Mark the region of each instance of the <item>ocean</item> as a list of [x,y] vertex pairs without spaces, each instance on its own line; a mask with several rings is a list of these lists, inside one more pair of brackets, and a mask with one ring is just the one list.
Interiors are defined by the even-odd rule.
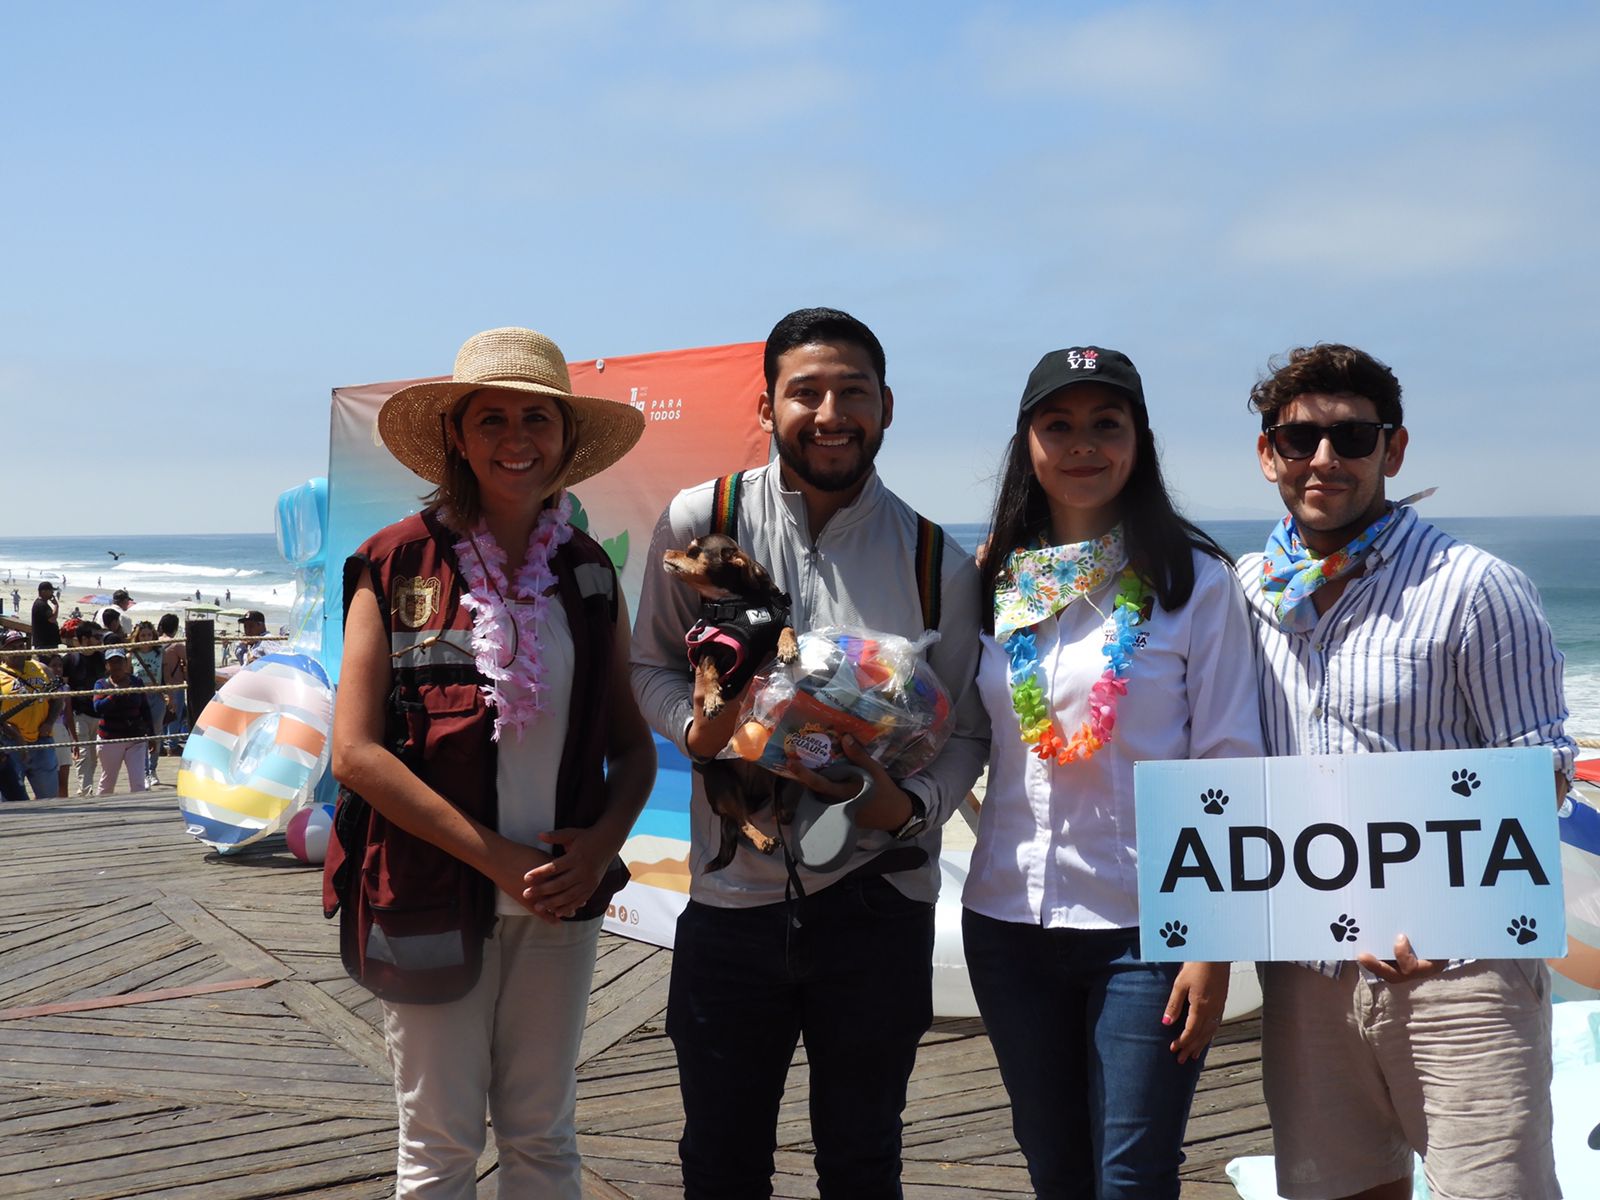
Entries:
[[37,581],[51,579],[61,588],[63,618],[77,607],[86,617],[110,602],[111,592],[125,587],[137,604],[130,616],[180,610],[183,603],[194,601],[197,588],[205,602],[233,609],[259,609],[267,616],[270,629],[288,621],[295,596],[294,573],[278,552],[276,536],[269,534],[140,535],[0,538],[0,594],[6,599],[6,615],[12,615],[11,591],[20,591],[24,619],[37,595]]
[[[8,617],[13,586],[20,592],[25,618],[40,578],[64,579],[62,613],[77,607],[90,616],[119,587],[127,589],[138,604],[132,615],[179,609],[199,589],[205,601],[236,609],[261,608],[273,630],[288,623],[295,595],[294,573],[279,554],[274,534],[161,535],[0,538],[0,580]],[[1538,589],[1566,664],[1565,681],[1573,734],[1600,738],[1600,516],[1544,518],[1430,518],[1448,532],[1498,555],[1527,573]],[[1204,521],[1203,526],[1233,555],[1255,550],[1263,544],[1270,522],[1263,520]],[[985,523],[948,524],[947,533],[970,552],[988,532]]]

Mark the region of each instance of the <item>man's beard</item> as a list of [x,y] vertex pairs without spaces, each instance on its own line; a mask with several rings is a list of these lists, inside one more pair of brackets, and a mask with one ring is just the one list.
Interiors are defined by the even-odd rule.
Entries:
[[806,460],[803,443],[774,437],[780,461],[789,472],[803,482],[823,492],[837,492],[846,491],[856,486],[871,472],[876,455],[882,444],[883,432],[880,428],[872,437],[864,437],[856,444],[858,451],[855,464],[830,471],[819,470]]

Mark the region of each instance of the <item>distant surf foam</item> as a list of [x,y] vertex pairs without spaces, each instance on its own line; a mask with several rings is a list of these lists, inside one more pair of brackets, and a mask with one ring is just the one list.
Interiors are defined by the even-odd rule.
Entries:
[[124,576],[145,577],[152,579],[171,577],[182,579],[243,579],[262,576],[265,572],[258,570],[208,566],[196,564],[169,562],[145,562],[136,561],[120,561],[108,571],[121,581]]

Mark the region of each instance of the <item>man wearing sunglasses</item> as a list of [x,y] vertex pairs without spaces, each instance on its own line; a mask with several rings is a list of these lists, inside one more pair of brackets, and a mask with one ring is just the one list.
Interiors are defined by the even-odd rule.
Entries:
[[[1261,417],[1259,463],[1289,512],[1260,553],[1238,563],[1258,637],[1264,725],[1270,754],[1295,755],[1543,745],[1551,747],[1557,802],[1566,790],[1576,748],[1563,729],[1562,663],[1531,582],[1516,568],[1442,532],[1384,494],[1408,448],[1398,380],[1384,363],[1349,346],[1322,344],[1290,351],[1252,391],[1249,404]],[[1558,1197],[1552,1149],[1550,1006],[1548,972],[1542,960],[1431,961],[1418,958],[1402,932],[1392,962],[1363,954],[1355,963],[1263,963],[1263,1083],[1274,1132],[1279,1193],[1290,1200],[1401,1200],[1411,1195],[1412,1151],[1422,1153],[1434,1197]]]

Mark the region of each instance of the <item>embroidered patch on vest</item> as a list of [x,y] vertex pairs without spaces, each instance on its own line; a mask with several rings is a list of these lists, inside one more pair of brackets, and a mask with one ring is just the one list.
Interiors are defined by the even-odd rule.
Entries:
[[420,577],[410,578],[401,577],[396,579],[393,591],[393,614],[400,625],[413,629],[424,627],[438,611],[442,589],[441,580],[436,577],[424,578]]

